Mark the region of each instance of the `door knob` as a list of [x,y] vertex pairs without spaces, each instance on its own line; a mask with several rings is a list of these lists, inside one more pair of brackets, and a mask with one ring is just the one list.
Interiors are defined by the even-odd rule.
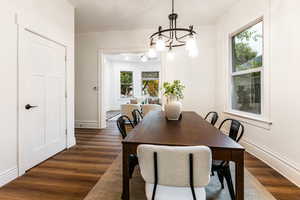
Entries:
[[37,107],[39,106],[33,106],[29,104],[27,104],[26,106],[25,104],[25,109],[29,110],[30,109]]

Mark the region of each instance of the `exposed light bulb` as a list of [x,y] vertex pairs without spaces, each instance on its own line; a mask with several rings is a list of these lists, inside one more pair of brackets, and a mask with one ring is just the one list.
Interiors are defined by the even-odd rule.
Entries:
[[129,56],[125,56],[125,60],[128,61],[130,60]]
[[144,55],[141,57],[141,61],[143,62],[147,62],[148,61],[148,57]]
[[163,36],[159,36],[159,37],[156,42],[156,50],[159,51],[164,51],[166,47],[165,43],[162,37]]
[[151,58],[156,58],[157,57],[157,53],[153,46],[151,46],[148,52],[148,57]]
[[167,59],[171,61],[173,61],[175,57],[175,53],[170,49],[167,54]]
[[197,44],[194,36],[192,35],[187,39],[186,44],[186,50],[191,51],[195,51],[193,50],[197,49]]
[[199,53],[197,46],[196,48],[194,48],[188,51],[188,55],[191,57],[196,57],[200,54]]

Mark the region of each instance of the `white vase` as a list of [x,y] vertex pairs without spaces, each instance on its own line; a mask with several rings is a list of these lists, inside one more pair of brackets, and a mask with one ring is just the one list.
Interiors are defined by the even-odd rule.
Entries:
[[172,97],[168,97],[167,104],[165,106],[165,113],[168,120],[179,120],[182,110],[182,105],[180,101],[175,97],[176,98]]

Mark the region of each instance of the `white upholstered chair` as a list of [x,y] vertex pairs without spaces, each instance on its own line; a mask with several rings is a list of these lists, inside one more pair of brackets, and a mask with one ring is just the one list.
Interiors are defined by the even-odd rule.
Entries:
[[151,200],[153,195],[155,200],[206,200],[205,186],[210,182],[211,164],[212,162],[211,151],[208,147],[204,146],[182,147],[150,145],[139,145],[137,151],[138,160],[142,176],[146,183],[145,187],[147,199]]
[[157,104],[143,104],[142,106],[141,104],[143,116],[145,116],[151,111],[160,111],[162,110],[162,106],[161,106]]
[[121,115],[125,115],[128,116],[131,121],[133,121],[132,111],[136,109],[138,109],[140,112],[141,108],[139,104],[122,104],[121,107]]

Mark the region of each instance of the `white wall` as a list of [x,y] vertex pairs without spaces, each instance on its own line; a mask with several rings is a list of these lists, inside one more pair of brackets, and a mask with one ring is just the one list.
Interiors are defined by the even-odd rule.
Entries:
[[165,72],[165,80],[168,81],[177,80],[181,80],[186,87],[184,92],[183,107],[184,110],[195,111],[203,116],[210,111],[214,109],[215,93],[215,89],[216,59],[217,61],[216,52],[216,45],[215,28],[212,26],[208,26],[206,27],[201,27],[198,32],[198,43],[199,53],[198,57],[194,58],[190,58],[187,54],[186,48],[180,48],[175,51],[175,59],[172,61],[167,61],[166,56],[163,56],[163,64]]
[[[96,123],[98,119],[97,106],[97,93],[92,89],[97,83],[98,49],[111,50],[119,50],[124,51],[142,49],[146,50],[149,44],[148,37],[154,30],[135,30],[131,31],[110,31],[95,33],[77,34],[76,41],[77,46],[76,51],[76,121]],[[215,63],[216,59],[215,34],[215,30],[213,26],[206,27],[198,27],[200,55],[196,58],[187,57],[185,50],[177,51],[175,61],[167,61],[163,55],[162,62],[162,78],[167,80],[180,79],[187,87],[185,93],[184,110],[194,110],[202,114],[210,110],[214,105]]]
[[141,31],[109,31],[96,33],[92,33],[80,34],[76,35],[76,47],[75,51],[76,57],[75,73],[76,79],[76,87],[75,108],[75,114],[76,122],[84,123],[88,125],[88,126],[97,127],[98,120],[97,103],[98,101],[97,96],[97,92],[92,88],[98,85],[98,75],[99,51],[100,49],[109,50],[119,50],[121,51],[126,50],[127,52],[131,50],[143,49],[147,47],[146,39],[150,32],[152,31],[148,30]]
[[1,108],[0,117],[1,126],[0,143],[0,186],[8,182],[18,176],[17,161],[17,94],[17,28],[16,21],[20,28],[29,28],[41,34],[68,46],[67,80],[68,98],[67,112],[68,116],[69,146],[75,145],[74,128],[74,41],[74,9],[66,0],[53,0],[49,1],[45,0],[11,0],[9,1],[1,1],[0,16],[0,20],[2,27],[1,31],[0,46],[0,92],[2,95],[0,99]]
[[[299,11],[300,5],[300,1],[296,0],[242,0],[225,15],[220,18],[217,27],[217,42],[218,52],[216,87],[216,107],[219,112],[227,111],[228,107],[228,92],[229,49],[229,34],[236,31],[250,22],[262,16],[265,18],[265,72],[266,78],[264,83],[266,105],[264,120],[273,122],[271,126],[267,123],[243,118],[239,117],[235,117],[245,122],[246,130],[243,143],[247,150],[266,162],[271,166],[276,169],[299,186],[300,186],[300,152],[299,119],[300,103],[298,99],[300,98],[299,76],[300,72],[299,64],[300,40],[300,15]],[[223,117],[232,117],[234,116],[224,114]]]

